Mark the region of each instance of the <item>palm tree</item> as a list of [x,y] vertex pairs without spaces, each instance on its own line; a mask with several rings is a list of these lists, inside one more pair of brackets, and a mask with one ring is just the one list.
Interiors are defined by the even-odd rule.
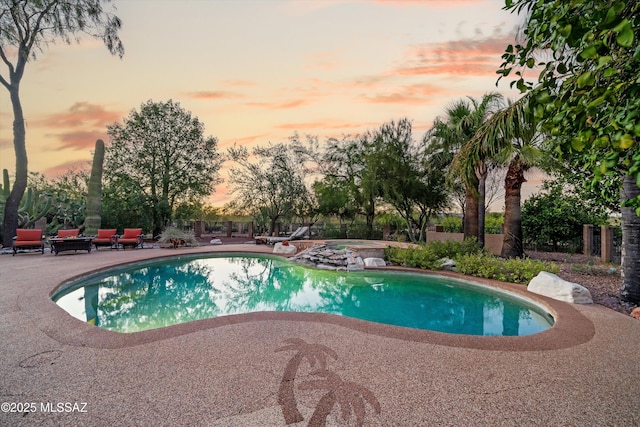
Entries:
[[463,150],[471,161],[475,159],[490,159],[500,165],[507,165],[507,171],[505,179],[505,192],[504,237],[501,257],[510,258],[522,257],[524,253],[522,234],[521,209],[521,184],[526,181],[524,175],[527,170],[540,163],[543,155],[539,147],[543,135],[536,130],[535,119],[528,105],[529,100],[526,96],[515,102],[510,102],[507,107],[495,113],[481,128],[475,136]]
[[631,206],[625,206],[627,200],[633,199],[640,196],[640,187],[638,186],[634,177],[627,175],[623,179],[621,192],[622,234],[623,239],[622,244],[622,271],[623,283],[620,295],[622,300],[635,303],[640,303],[640,217],[635,209]]
[[364,425],[364,419],[366,412],[366,408],[365,403],[369,403],[373,408],[376,414],[380,414],[381,410],[380,404],[373,393],[367,388],[356,383],[342,380],[336,373],[323,369],[312,372],[311,374],[324,378],[317,380],[309,380],[304,382],[299,385],[299,389],[308,390],[324,389],[328,391],[320,400],[309,422],[309,425],[326,425],[326,420],[335,405],[338,404],[343,421],[348,421],[352,413],[356,416],[356,425],[360,426]]
[[278,393],[278,402],[281,406],[284,418],[287,425],[305,420],[297,408],[294,392],[294,381],[301,363],[305,357],[313,368],[317,361],[322,369],[326,368],[327,355],[331,356],[336,361],[337,355],[334,350],[320,344],[310,344],[301,339],[295,338],[285,340],[289,345],[276,349],[276,352],[282,351],[295,350],[297,352],[289,361],[285,370]]
[[465,187],[464,232],[465,238],[476,237],[482,247],[484,244],[485,184],[489,168],[483,158],[478,157],[469,162],[462,150],[491,115],[503,105],[503,96],[495,92],[485,94],[479,101],[471,97],[457,101],[445,110],[445,118],[435,118],[433,129],[426,135],[434,143],[440,145],[442,154],[446,159],[448,155],[450,166],[450,177],[460,177]]

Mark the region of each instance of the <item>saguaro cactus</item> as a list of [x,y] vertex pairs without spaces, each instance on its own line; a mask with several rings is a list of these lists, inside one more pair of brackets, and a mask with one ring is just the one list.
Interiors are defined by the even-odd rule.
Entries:
[[51,209],[53,200],[51,196],[47,194],[42,194],[38,192],[34,193],[33,188],[28,187],[19,207],[18,214],[18,226],[21,228],[31,228],[40,219],[47,215]]
[[102,178],[104,155],[104,143],[100,138],[96,141],[91,173],[88,185],[88,191],[86,207],[86,215],[84,225],[84,235],[88,236],[97,234],[97,230],[101,227],[102,190]]
[[[20,202],[17,213],[18,217],[18,228],[30,228],[40,219],[49,213],[52,206],[52,197],[47,194],[43,194],[28,187],[25,192]],[[4,210],[5,204],[10,192],[10,183],[8,169],[3,169],[3,184],[0,188],[0,216],[4,214]]]

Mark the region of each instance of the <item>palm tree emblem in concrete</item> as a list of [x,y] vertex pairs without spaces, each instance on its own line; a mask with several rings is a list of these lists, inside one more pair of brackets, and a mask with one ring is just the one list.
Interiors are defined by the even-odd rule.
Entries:
[[312,368],[318,363],[321,368],[326,368],[327,356],[331,356],[335,361],[337,358],[335,351],[321,344],[310,344],[301,339],[295,338],[284,340],[289,345],[276,349],[276,352],[281,351],[295,350],[297,352],[289,361],[285,369],[278,393],[278,403],[280,404],[286,424],[296,423],[304,420],[297,407],[294,391],[294,381],[301,363],[306,358]]
[[321,369],[310,373],[322,378],[317,380],[309,380],[301,383],[298,388],[302,390],[310,390],[323,389],[328,391],[320,400],[309,422],[309,426],[324,426],[328,416],[336,404],[339,406],[341,415],[344,422],[348,421],[352,414],[356,416],[356,425],[361,427],[364,423],[364,419],[366,412],[366,403],[372,406],[376,414],[380,414],[381,410],[380,404],[372,392],[365,387],[355,383],[347,381],[343,381],[336,373],[325,369]]
[[326,345],[306,343],[303,339],[293,338],[285,340],[287,345],[275,350],[280,351],[293,350],[297,352],[288,362],[278,392],[278,402],[281,407],[286,424],[296,423],[305,420],[297,408],[295,396],[295,379],[303,360],[307,359],[312,369],[317,363],[320,367],[309,374],[321,378],[317,379],[304,381],[298,385],[298,390],[327,390],[326,394],[319,401],[309,422],[308,426],[322,426],[326,425],[327,418],[337,403],[339,407],[343,421],[348,421],[351,416],[355,414],[356,424],[362,427],[366,413],[366,402],[372,407],[377,415],[381,412],[380,404],[372,392],[365,387],[353,382],[345,381],[337,374],[327,369],[327,356],[337,360],[337,353]]

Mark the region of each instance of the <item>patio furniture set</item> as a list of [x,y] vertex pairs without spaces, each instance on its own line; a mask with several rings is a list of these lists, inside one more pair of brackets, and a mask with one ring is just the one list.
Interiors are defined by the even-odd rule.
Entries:
[[[96,250],[101,246],[107,246],[111,249],[119,250],[120,246],[124,250],[126,246],[130,246],[134,248],[143,248],[143,236],[141,228],[125,228],[123,234],[119,235],[116,229],[99,229],[96,236],[82,236],[79,229],[63,229],[59,230],[56,236],[48,239],[52,252],[56,255],[61,252],[70,251],[86,250],[89,254],[94,246]],[[41,229],[16,229],[16,235],[13,239],[13,257],[19,250],[34,249],[39,249],[43,255],[47,239]]]

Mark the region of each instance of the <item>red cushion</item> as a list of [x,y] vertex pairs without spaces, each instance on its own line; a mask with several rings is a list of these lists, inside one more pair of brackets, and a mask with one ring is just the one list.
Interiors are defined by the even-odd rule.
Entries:
[[17,236],[16,241],[22,243],[23,241],[36,242],[36,244],[41,243],[42,237],[42,229],[16,229]]
[[125,228],[124,231],[123,236],[122,234],[121,239],[134,239],[138,237],[138,236],[142,234],[142,230],[141,228],[131,229]]
[[79,233],[79,229],[59,229],[57,233],[57,237],[60,238],[68,238],[77,237]]
[[117,233],[116,229],[99,229],[96,238],[99,239],[109,239]]
[[26,246],[38,246],[42,245],[42,240],[36,240],[30,241],[24,240],[26,241],[18,241],[14,242],[14,246],[17,247]]

